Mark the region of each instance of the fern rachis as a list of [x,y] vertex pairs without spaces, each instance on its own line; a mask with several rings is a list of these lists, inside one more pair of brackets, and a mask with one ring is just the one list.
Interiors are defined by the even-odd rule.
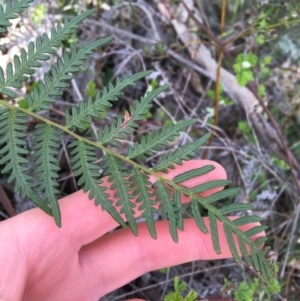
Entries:
[[[93,201],[112,216],[121,226],[125,227],[124,215],[133,233],[138,236],[138,229],[135,218],[136,210],[145,219],[151,236],[156,238],[156,232],[153,214],[160,210],[169,221],[171,235],[174,240],[178,240],[177,230],[183,230],[183,219],[180,199],[182,195],[191,200],[191,212],[201,232],[207,233],[208,230],[202,216],[203,209],[208,212],[212,241],[216,252],[220,253],[218,224],[222,223],[233,258],[240,262],[239,252],[232,237],[237,236],[240,250],[248,265],[253,266],[265,276],[272,277],[273,273],[271,264],[265,259],[265,252],[262,248],[264,240],[254,242],[252,238],[266,229],[262,226],[256,226],[244,233],[239,226],[259,221],[257,217],[240,217],[232,221],[226,215],[251,209],[252,205],[235,203],[221,207],[218,203],[225,198],[235,196],[240,190],[232,188],[222,191],[223,186],[231,182],[222,179],[187,187],[186,182],[213,171],[213,166],[192,167],[190,171],[177,175],[172,180],[166,172],[194,157],[195,153],[208,139],[209,134],[196,141],[186,144],[163,156],[158,164],[151,169],[139,163],[161,148],[168,147],[168,142],[173,140],[189,127],[197,120],[185,120],[166,126],[161,130],[143,136],[140,142],[136,141],[128,149],[124,149],[124,156],[109,146],[118,146],[120,140],[125,139],[127,135],[132,135],[138,126],[139,121],[145,119],[151,107],[151,101],[167,87],[160,87],[136,100],[124,118],[120,117],[97,132],[97,140],[78,134],[77,129],[85,129],[95,118],[99,118],[100,113],[106,112],[123,93],[123,89],[148,76],[150,71],[140,72],[111,84],[93,97],[80,101],[78,106],[73,105],[70,111],[65,114],[65,125],[57,124],[39,113],[47,111],[55,104],[56,97],[62,95],[62,88],[66,88],[73,75],[95,49],[110,42],[112,38],[106,38],[92,43],[77,50],[73,47],[70,52],[65,50],[63,56],[45,77],[26,98],[27,108],[20,107],[16,99],[18,95],[11,87],[20,88],[37,67],[41,65],[40,61],[47,60],[56,52],[56,47],[77,28],[78,24],[93,13],[89,11],[66,22],[63,26],[59,25],[51,31],[51,38],[45,34],[37,39],[35,44],[30,42],[27,50],[21,49],[20,57],[16,56],[8,65],[5,72],[0,68],[0,92],[8,96],[9,100],[0,100],[0,165],[2,172],[8,174],[8,182],[15,181],[15,191],[21,193],[22,197],[29,198],[48,214],[53,215],[57,225],[61,226],[60,208],[57,200],[58,196],[57,180],[59,176],[58,156],[61,135],[69,135],[72,141],[68,146],[70,150],[72,167],[78,183]],[[33,146],[29,151],[26,139],[29,117],[39,121],[40,125],[36,126],[33,132]],[[0,8],[0,25],[5,32],[8,19],[13,18],[15,14]],[[32,177],[28,158],[31,154],[35,162],[34,171],[37,182]],[[21,0],[18,4],[23,3],[16,12],[21,13],[31,1]],[[216,193],[206,197],[198,195],[214,188]],[[105,180],[100,178],[99,169],[103,170]],[[97,157],[96,150],[100,150],[101,158]],[[112,197],[110,188],[115,192]]]

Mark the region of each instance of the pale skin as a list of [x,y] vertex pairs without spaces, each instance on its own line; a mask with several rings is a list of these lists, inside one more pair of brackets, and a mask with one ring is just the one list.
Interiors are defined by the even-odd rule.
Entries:
[[[37,300],[50,301],[94,301],[147,272],[196,260],[212,260],[232,257],[222,228],[218,223],[222,254],[216,254],[213,247],[210,234],[202,234],[196,224],[191,218],[184,221],[184,231],[179,231],[179,243],[174,243],[170,235],[167,221],[156,222],[157,239],[152,239],[148,232],[146,225],[142,223],[138,224],[139,236],[134,236],[128,228],[107,233],[117,227],[117,223],[105,212],[88,200],[87,194],[80,191],[60,200],[62,216],[62,228],[58,228],[51,217],[47,215],[39,209],[30,210],[10,219],[0,223],[0,301],[33,301]],[[184,184],[189,187],[214,179],[226,179],[226,174],[223,168],[217,163],[205,160],[191,160],[169,172],[166,176],[170,179],[182,172],[209,164],[215,165],[216,169],[204,176],[189,181]],[[241,227],[242,230],[247,230],[258,223]],[[208,219],[204,220],[209,230]],[[211,194],[215,190],[210,190],[206,194]],[[139,298],[130,301],[141,301]],[[189,201],[183,198],[182,202]]]

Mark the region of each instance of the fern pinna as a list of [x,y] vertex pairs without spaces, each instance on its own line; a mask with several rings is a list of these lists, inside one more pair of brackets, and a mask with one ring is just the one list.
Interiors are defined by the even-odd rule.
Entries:
[[[267,237],[262,237],[254,241],[250,238],[266,229],[263,225],[254,227],[246,232],[240,231],[239,226],[260,221],[258,216],[243,216],[231,221],[227,216],[235,212],[253,209],[250,204],[236,203],[219,208],[218,203],[225,198],[236,196],[240,190],[234,188],[217,192],[205,198],[198,194],[212,188],[227,186],[231,181],[217,180],[208,182],[189,189],[181,184],[185,181],[211,172],[215,168],[211,165],[200,168],[195,168],[176,177],[171,181],[162,175],[184,160],[189,160],[208,139],[209,134],[194,142],[190,142],[163,156],[156,166],[150,169],[139,163],[180,135],[180,133],[193,124],[196,120],[186,120],[166,126],[162,129],[144,136],[140,142],[136,142],[128,148],[126,156],[114,151],[113,147],[117,146],[121,140],[130,135],[138,128],[138,122],[144,119],[149,112],[152,100],[168,87],[159,87],[134,102],[124,120],[120,117],[97,133],[97,139],[91,139],[78,134],[81,129],[85,130],[95,117],[99,118],[100,114],[106,111],[122,94],[122,90],[149,75],[151,71],[145,71],[118,80],[93,97],[81,101],[77,106],[73,105],[70,111],[65,114],[65,125],[57,124],[44,116],[55,102],[55,97],[62,95],[62,88],[67,88],[73,74],[96,49],[110,42],[112,38],[105,38],[78,49],[74,47],[64,51],[63,55],[45,76],[43,81],[39,81],[30,94],[25,97],[26,107],[18,105],[16,89],[20,89],[42,62],[49,60],[64,39],[71,35],[81,22],[91,15],[93,11],[88,11],[52,29],[50,38],[46,33],[37,38],[35,43],[30,42],[27,50],[22,48],[19,56],[15,55],[12,62],[8,63],[6,70],[0,69],[0,93],[6,96],[6,100],[0,100],[0,165],[3,173],[8,174],[8,182],[15,182],[15,192],[20,192],[22,197],[31,199],[34,203],[48,214],[53,216],[57,225],[61,226],[60,210],[57,198],[59,193],[57,183],[59,168],[58,157],[61,135],[69,135],[72,141],[69,145],[74,176],[78,179],[78,183],[88,195],[90,200],[94,200],[95,205],[108,212],[121,226],[126,227],[126,223],[120,214],[124,214],[133,233],[139,234],[134,214],[135,208],[146,221],[151,237],[156,238],[156,232],[153,214],[159,210],[169,221],[171,235],[174,241],[178,240],[177,230],[183,230],[183,219],[180,199],[182,194],[190,198],[191,212],[201,232],[208,232],[201,213],[204,209],[208,212],[213,243],[216,252],[221,253],[218,233],[217,220],[223,224],[225,234],[234,259],[239,263],[242,256],[248,265],[252,266],[264,276],[273,277],[272,264],[265,259],[266,249],[262,249]],[[30,5],[31,0],[15,0],[11,5],[9,1],[5,9],[0,6],[0,32],[5,32],[10,23],[9,19],[14,18]],[[39,121],[33,132],[33,145],[30,150],[26,140],[28,128],[28,116]],[[114,204],[99,173],[100,168],[114,192],[114,197],[119,200]],[[30,168],[29,159],[32,154],[34,161],[34,177],[30,176]],[[103,153],[99,164],[97,155],[96,149],[100,149]],[[239,246],[240,253],[233,240],[236,235]],[[152,184],[149,177],[156,177],[156,182]]]

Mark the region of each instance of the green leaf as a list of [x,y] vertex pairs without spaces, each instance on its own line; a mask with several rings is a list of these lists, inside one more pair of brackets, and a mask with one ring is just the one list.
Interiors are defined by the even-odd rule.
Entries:
[[256,226],[245,232],[245,235],[250,238],[251,237],[256,235],[262,232],[268,228],[268,226],[264,225],[259,225],[261,226]]
[[258,216],[243,216],[241,217],[240,217],[236,219],[232,222],[235,226],[240,226],[252,223],[259,222],[263,219],[262,218]]
[[246,86],[249,81],[253,81],[254,79],[252,71],[248,70],[244,70],[246,69],[242,70],[241,72],[237,73],[236,77],[237,81],[241,87]]
[[140,102],[136,100],[130,108],[130,115],[128,114],[127,120],[125,119],[122,123],[122,119],[119,115],[117,122],[113,122],[110,126],[105,126],[103,131],[98,131],[98,142],[105,145],[109,143],[114,146],[118,146],[118,140],[125,140],[127,135],[132,135],[133,133],[138,127],[137,121],[143,120],[148,113],[151,107],[152,107],[151,103],[153,99],[163,91],[169,87],[167,86],[161,86],[153,91],[146,94],[146,96],[141,98]]
[[[21,48],[21,63],[14,64],[14,70],[13,72],[12,63],[8,64],[7,69],[6,80],[0,84],[0,93],[6,94],[6,95],[15,99],[18,95],[6,87],[11,87],[20,86],[22,82],[28,81],[28,77],[23,75],[30,75],[35,73],[34,67],[35,68],[41,67],[41,63],[39,61],[49,60],[51,56],[47,54],[52,54],[56,52],[55,47],[59,47],[62,40],[63,40],[75,30],[79,26],[77,25],[94,12],[89,10],[76,17],[69,20],[64,20],[64,26],[58,25],[56,29],[54,27],[51,31],[51,37],[49,38],[46,33],[36,39],[35,47],[33,42],[30,42],[28,46],[28,52]],[[15,63],[17,59],[15,57],[14,61]],[[4,73],[2,69],[0,73]]]
[[244,260],[245,260],[249,267],[252,267],[252,262],[247,249],[246,246],[244,239],[240,236],[237,236],[239,245],[240,246],[240,250],[244,258]]
[[217,192],[213,194],[208,197],[205,198],[205,199],[208,203],[212,203],[220,200],[225,198],[232,197],[236,196],[241,190],[240,188],[232,188],[230,189],[229,189]]
[[204,222],[200,212],[199,203],[196,199],[192,199],[191,202],[191,208],[193,216],[194,217],[199,228],[204,234],[208,233],[208,230]]
[[60,170],[59,165],[58,158],[59,148],[60,134],[57,129],[54,128],[47,124],[38,124],[35,129],[34,134],[34,144],[33,149],[36,152],[33,155],[35,168],[36,166],[35,172],[37,175],[37,180],[40,184],[39,185],[39,190],[44,194],[44,198],[46,199],[50,206],[56,223],[58,227],[61,227],[61,215],[57,197],[59,193],[57,179],[59,178],[58,171]]
[[15,185],[14,192],[21,192],[21,197],[23,198],[28,197],[39,207],[48,214],[52,216],[52,212],[48,205],[33,191],[34,185],[30,176],[28,175],[29,171],[29,161],[25,156],[29,154],[29,152],[26,148],[27,144],[26,140],[27,116],[16,109],[11,110],[5,109],[0,109],[0,157],[1,155],[0,164],[6,166],[2,169],[2,173],[8,173],[9,175],[7,182],[10,183],[14,181]]
[[229,180],[214,180],[196,186],[192,188],[192,192],[195,193],[201,193],[208,190],[219,187],[223,187],[231,184],[233,182]]
[[210,136],[210,132],[199,139],[193,142],[188,143],[177,149],[173,152],[169,152],[165,155],[162,156],[161,161],[152,169],[155,171],[160,171],[167,172],[167,168],[173,169],[175,168],[174,163],[181,165],[183,160],[188,160],[194,157],[196,152],[205,143],[206,143]]
[[95,148],[87,144],[82,141],[75,141],[68,147],[73,148],[71,153],[73,157],[72,157],[71,161],[73,164],[74,176],[79,177],[78,184],[79,186],[83,185],[83,192],[89,192],[88,196],[90,200],[95,199],[95,205],[101,205],[102,210],[106,210],[121,226],[126,227],[126,225],[119,213],[117,211],[114,205],[112,200],[109,199],[109,194],[106,192],[108,188],[104,186],[102,186],[103,182],[99,178],[99,167],[94,163],[96,160],[95,152]]
[[63,56],[63,60],[59,57],[56,65],[51,67],[51,74],[44,74],[44,83],[40,81],[37,84],[34,88],[31,94],[26,97],[29,106],[30,111],[49,110],[51,104],[56,102],[54,96],[61,96],[63,92],[59,89],[65,89],[70,85],[65,82],[72,80],[73,76],[71,74],[78,71],[80,67],[84,62],[96,49],[109,43],[112,39],[111,37],[107,37],[87,45],[77,50],[73,47],[71,47],[71,54],[68,54],[67,51],[64,51]]
[[189,120],[185,120],[178,123],[174,125],[165,125],[161,131],[157,131],[146,136],[142,137],[141,143],[135,143],[133,147],[129,147],[128,158],[132,159],[136,157],[154,154],[152,152],[158,150],[160,146],[167,146],[169,141],[170,142],[174,141],[175,137],[179,136],[181,131],[183,131],[189,126],[193,124],[196,120],[191,119]]
[[138,231],[134,215],[134,209],[137,205],[132,201],[134,197],[131,193],[130,183],[128,179],[126,179],[127,174],[126,171],[126,166],[124,166],[123,162],[118,159],[110,154],[108,154],[103,158],[102,165],[104,171],[104,175],[108,176],[108,181],[111,185],[110,189],[117,191],[114,194],[114,198],[118,199],[116,206],[121,206],[120,213],[124,213],[132,231],[134,235],[138,235]]
[[142,212],[141,217],[145,218],[149,231],[152,237],[155,238],[157,237],[154,220],[152,215],[158,211],[153,207],[157,204],[153,199],[151,188],[151,184],[148,176],[143,173],[136,167],[132,169],[132,174],[129,180],[130,184],[130,188],[132,189],[132,195],[137,196],[136,203],[142,203],[138,208],[139,211]]
[[11,2],[6,2],[5,10],[4,10],[2,5],[0,5],[0,33],[2,33],[6,32],[6,27],[10,26],[12,24],[7,20],[17,18],[18,16],[17,14],[23,13],[25,9],[29,7],[30,3],[34,2],[33,1],[33,0],[15,0]]
[[224,225],[224,230],[227,240],[229,247],[234,259],[236,262],[240,262],[240,257],[237,250],[234,239],[233,238],[232,234],[232,230],[229,225],[225,224]]
[[252,204],[244,203],[234,203],[223,207],[220,209],[219,210],[222,215],[224,215],[233,214],[231,213],[247,210],[252,210],[254,208]]
[[209,210],[208,216],[209,214],[209,219],[211,232],[214,249],[218,255],[219,254],[221,253],[221,252],[219,240],[219,237],[217,225],[217,220],[215,215],[210,211]]
[[196,177],[205,175],[206,174],[215,169],[215,166],[211,165],[207,165],[200,168],[194,169],[191,170],[181,174],[173,178],[173,180],[175,183],[179,183],[192,179]]
[[169,221],[169,225],[170,231],[172,237],[175,242],[178,242],[178,237],[177,228],[179,228],[181,224],[181,220],[178,217],[179,214],[181,214],[178,209],[175,201],[170,199],[172,195],[169,188],[160,179],[155,182],[153,186],[155,189],[154,196],[156,196],[156,201],[161,203],[160,204],[160,208]]
[[79,108],[73,105],[71,112],[73,113],[66,112],[66,127],[69,129],[76,127],[83,129],[85,129],[84,123],[92,124],[92,117],[98,117],[99,113],[106,111],[111,106],[111,102],[116,101],[119,96],[123,95],[122,90],[128,86],[133,86],[136,81],[150,74],[152,71],[144,71],[134,75],[130,77],[125,77],[123,80],[117,79],[115,86],[110,83],[108,89],[104,87],[103,94],[97,93],[95,99],[88,97],[87,101],[79,101]]

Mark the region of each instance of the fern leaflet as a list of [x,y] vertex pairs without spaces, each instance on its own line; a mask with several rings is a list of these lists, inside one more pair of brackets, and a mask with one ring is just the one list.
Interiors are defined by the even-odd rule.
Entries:
[[35,172],[37,175],[37,180],[40,184],[39,189],[43,194],[50,206],[56,223],[61,228],[61,216],[60,211],[57,200],[59,192],[57,188],[59,184],[55,181],[59,178],[58,171],[60,168],[57,166],[59,165],[58,158],[60,135],[59,131],[47,124],[38,124],[35,129],[34,134],[34,144],[33,149],[36,152],[33,154],[34,164],[36,168]]
[[146,71],[135,74],[130,77],[125,77],[122,81],[118,79],[114,87],[111,83],[108,89],[104,88],[102,95],[99,93],[97,93],[94,102],[90,96],[87,101],[81,101],[78,106],[80,107],[72,106],[72,114],[66,113],[66,127],[70,129],[77,127],[85,130],[85,123],[90,124],[92,121],[91,117],[97,117],[100,112],[104,112],[111,106],[111,102],[115,101],[124,93],[120,91],[128,86],[133,85],[138,80],[150,74],[152,72]]
[[118,140],[124,140],[126,135],[131,135],[136,128],[138,128],[137,121],[143,120],[148,113],[150,108],[152,107],[151,103],[154,98],[167,88],[167,86],[162,86],[150,92],[144,97],[140,101],[136,100],[130,108],[130,114],[122,124],[122,119],[119,115],[117,122],[113,122],[110,126],[105,126],[103,131],[98,131],[98,142],[104,145],[106,144],[110,144],[114,146],[118,146]]
[[40,81],[37,86],[35,86],[32,93],[26,97],[27,102],[29,106],[29,110],[34,111],[45,110],[49,110],[49,104],[57,102],[53,96],[59,96],[63,94],[59,89],[66,88],[70,85],[65,81],[69,81],[73,78],[71,74],[78,71],[80,67],[84,62],[97,48],[106,44],[110,42],[112,38],[106,38],[99,41],[94,42],[86,46],[81,48],[77,51],[75,47],[71,47],[71,56],[64,50],[63,59],[59,58],[57,64],[57,68],[54,66],[51,67],[51,76],[45,73],[44,79],[44,83]]
[[134,167],[132,171],[132,175],[129,180],[130,182],[130,188],[134,190],[132,190],[132,195],[137,196],[136,203],[140,203],[142,204],[138,207],[138,211],[141,212],[141,217],[145,219],[150,233],[153,238],[157,237],[154,220],[153,215],[157,211],[154,206],[158,203],[153,199],[153,194],[151,190],[151,184],[149,181],[149,177],[141,172],[139,168]]
[[[6,72],[6,78],[5,80],[3,70],[0,66],[0,92],[12,98],[16,98],[19,95],[6,87],[13,87],[20,88],[23,82],[28,81],[28,76],[24,76],[36,73],[34,69],[42,66],[39,61],[45,61],[50,59],[52,54],[56,53],[55,47],[60,47],[60,42],[73,32],[77,27],[79,23],[94,12],[90,10],[74,18],[70,21],[65,20],[63,28],[61,25],[57,25],[57,29],[53,28],[51,32],[51,36],[50,40],[46,33],[36,39],[36,44],[30,41],[28,48],[28,53],[23,49],[21,49],[21,62],[18,56],[14,55],[14,64],[10,63],[7,65]],[[0,12],[0,18],[1,16],[1,10]]]
[[160,146],[167,146],[169,141],[170,142],[174,141],[175,137],[179,136],[181,131],[183,131],[189,126],[193,124],[196,121],[192,119],[190,120],[184,120],[173,125],[164,126],[162,130],[158,132],[151,133],[145,137],[142,137],[141,143],[135,143],[134,146],[129,148],[128,155],[130,159],[137,157],[145,158],[145,155],[152,155],[153,151],[158,150]]
[[95,205],[100,205],[102,209],[107,211],[121,226],[125,227],[125,223],[113,205],[113,202],[109,200],[109,194],[106,193],[107,188],[100,185],[103,183],[99,178],[99,174],[98,171],[99,167],[94,163],[96,160],[95,151],[95,147],[87,144],[82,141],[76,141],[71,143],[69,147],[73,149],[71,153],[73,155],[72,162],[74,163],[73,168],[75,172],[74,175],[75,177],[79,177],[78,185],[83,186],[83,192],[89,192],[89,200],[95,199]]
[[21,191],[21,195],[23,198],[27,197],[33,200],[33,202],[47,213],[52,215],[52,211],[48,206],[33,190],[34,185],[31,180],[31,178],[28,174],[28,168],[29,160],[24,157],[30,153],[26,148],[27,144],[26,142],[27,116],[23,113],[17,110],[8,110],[2,108],[0,111],[0,146],[6,145],[0,149],[0,155],[4,155],[0,160],[0,165],[6,164],[1,173],[9,173],[10,175],[7,181],[9,183],[14,181],[16,183],[15,192]]
[[113,190],[116,190],[113,197],[119,199],[115,206],[121,206],[120,213],[124,213],[129,223],[131,230],[136,236],[138,231],[134,215],[134,210],[133,210],[136,206],[133,201],[134,197],[131,193],[130,182],[127,178],[127,170],[122,161],[108,153],[103,159],[104,175],[108,176],[108,182],[113,184],[109,187]]
[[25,9],[29,7],[30,3],[34,1],[32,0],[15,0],[11,2],[7,2],[6,5],[5,10],[4,10],[2,5],[0,5],[0,33],[2,33],[6,32],[6,28],[11,25],[13,24],[8,21],[10,19],[14,19],[18,17],[17,13],[23,13]]

